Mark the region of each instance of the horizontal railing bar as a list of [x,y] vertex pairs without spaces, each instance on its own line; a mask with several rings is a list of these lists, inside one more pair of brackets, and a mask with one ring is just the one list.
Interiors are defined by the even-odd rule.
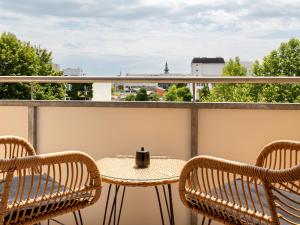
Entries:
[[300,83],[300,77],[265,77],[261,76],[257,77],[240,77],[234,76],[226,77],[222,76],[212,77],[178,76],[160,76],[160,77],[152,75],[153,76],[136,76],[124,77],[94,76],[75,77],[73,76],[0,76],[0,83],[17,83],[21,82],[28,83],[119,83],[117,82],[124,83]]
[[105,102],[95,101],[69,101],[55,100],[51,101],[39,100],[0,100],[0,106],[5,106],[44,107],[91,107],[114,108],[163,108],[186,109],[194,108],[199,109],[245,109],[274,110],[300,110],[300,104],[296,103],[232,103],[228,102],[208,103],[203,103],[195,102],[197,103],[187,102],[136,102],[114,101]]

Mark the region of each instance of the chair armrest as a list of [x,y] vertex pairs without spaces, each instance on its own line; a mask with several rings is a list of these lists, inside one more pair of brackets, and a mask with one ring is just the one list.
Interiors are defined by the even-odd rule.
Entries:
[[16,222],[20,219],[29,218],[33,221],[38,221],[42,218],[44,219],[62,214],[68,211],[75,211],[93,204],[99,199],[102,187],[100,173],[94,160],[88,155],[84,153],[74,151],[32,156],[7,160],[1,160],[4,162],[0,164],[0,170],[14,171],[14,176],[10,185],[10,192],[8,197],[7,220]]
[[261,152],[256,161],[256,166],[262,167],[275,170],[279,170],[291,168],[299,164],[299,158],[297,155],[300,151],[300,142],[285,140],[277,140],[279,141],[272,142],[266,145]]
[[21,157],[37,155],[32,145],[26,140],[20,137],[12,136],[0,136],[0,147],[1,151],[0,154],[0,158],[12,158]]

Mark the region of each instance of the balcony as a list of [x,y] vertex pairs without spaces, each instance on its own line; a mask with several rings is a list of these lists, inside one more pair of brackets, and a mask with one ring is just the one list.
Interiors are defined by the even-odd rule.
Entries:
[[[0,105],[0,116],[1,120],[0,135],[15,135],[23,137],[31,141],[39,154],[70,150],[84,151],[97,160],[109,156],[134,154],[136,150],[143,146],[151,151],[151,155],[166,155],[186,160],[195,155],[201,154],[215,156],[237,161],[254,164],[257,156],[264,145],[274,140],[283,139],[300,140],[300,104],[294,104],[204,103],[130,102],[101,102],[79,101],[15,101],[1,100]],[[153,188],[128,188],[122,212],[121,224],[141,224],[146,225],[161,224],[155,191]],[[300,78],[196,78],[176,77],[174,80],[151,78],[125,80],[129,82],[183,82],[196,84],[200,82],[247,83],[298,83]],[[94,205],[82,211],[84,224],[94,225],[102,223],[104,208],[108,188],[105,184],[99,201]],[[1,78],[0,82],[17,82],[26,80],[28,82],[118,82],[124,80],[108,78],[64,78],[54,79],[34,77],[26,78]],[[174,207],[176,224],[188,225],[192,223],[191,214],[180,202],[176,185],[174,185]],[[73,218],[70,214],[57,219],[63,221],[67,224],[74,224]]]

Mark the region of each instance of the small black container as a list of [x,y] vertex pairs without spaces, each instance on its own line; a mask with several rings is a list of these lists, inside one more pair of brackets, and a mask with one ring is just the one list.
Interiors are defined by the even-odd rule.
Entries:
[[145,167],[149,166],[150,162],[150,155],[149,151],[145,150],[143,146],[141,149],[142,150],[136,151],[136,157],[135,159],[137,168],[138,167]]

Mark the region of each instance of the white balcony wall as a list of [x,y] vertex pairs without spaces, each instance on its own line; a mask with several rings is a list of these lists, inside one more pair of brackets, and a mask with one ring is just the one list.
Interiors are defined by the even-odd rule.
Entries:
[[[177,158],[188,159],[190,155],[190,124],[191,120],[190,109],[169,109],[159,108],[155,109],[143,108],[83,107],[37,107],[37,148],[39,153],[45,153],[69,150],[80,150],[86,152],[96,159],[121,154],[134,154],[136,150],[142,146],[150,150],[152,155],[169,155]],[[211,155],[253,164],[257,156],[264,145],[271,141],[282,139],[300,140],[300,110],[270,110],[236,109],[199,109],[198,113],[199,117],[198,150],[199,154]],[[160,224],[160,215],[154,188],[128,188],[125,198],[124,207],[121,219],[121,224],[130,225],[140,224],[147,225],[153,225]],[[0,135],[17,135],[27,138],[28,120],[27,107],[1,106],[0,111],[1,124],[0,129]],[[102,223],[104,206],[106,198],[107,186],[105,186],[100,201],[90,208],[83,210],[83,216],[85,224],[94,225]],[[176,186],[174,186],[175,208],[176,224],[189,225],[189,213],[183,206],[179,200]],[[60,218],[67,224],[75,224],[70,214]]]
[[0,135],[11,135],[20,136],[24,138],[28,139],[28,121],[27,123],[28,117],[28,107],[16,106],[0,106]]
[[269,110],[223,109],[203,109],[199,111],[199,148],[198,152],[201,154],[209,155],[254,164],[256,160],[256,158],[267,143],[277,140],[296,140],[300,141],[300,134],[299,130],[300,124],[300,110]]
[[[190,154],[190,113],[189,109],[151,109],[117,108],[93,108],[41,107],[38,111],[38,149],[39,153],[45,153],[68,150],[78,150],[87,152],[95,159],[123,154],[133,154],[142,146],[149,150],[152,155],[167,155],[178,158],[184,159],[188,159]],[[142,224],[149,225],[160,224],[160,216],[155,189],[153,188],[127,188],[126,193],[125,200],[122,213],[121,224],[136,225]],[[84,216],[85,224],[94,225],[102,223],[105,204],[107,193],[107,184],[98,203],[91,207],[82,211]],[[178,225],[179,224],[185,225],[189,224],[189,213],[180,202],[176,184],[173,186],[175,202],[174,208]],[[74,224],[73,218],[70,214],[69,216],[65,216],[63,220],[68,222],[68,224]]]

